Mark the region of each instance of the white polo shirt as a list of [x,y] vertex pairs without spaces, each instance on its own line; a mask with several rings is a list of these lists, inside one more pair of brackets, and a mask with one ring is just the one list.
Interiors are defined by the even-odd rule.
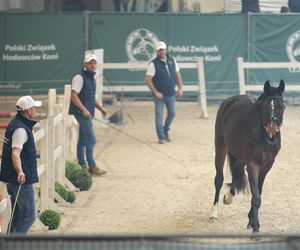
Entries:
[[79,74],[78,74],[74,76],[72,80],[71,89],[75,91],[76,93],[80,93],[81,90],[83,86],[83,77]]
[[12,148],[14,148],[23,149],[23,145],[27,142],[28,138],[28,136],[26,130],[23,128],[19,128],[15,130],[12,136]]

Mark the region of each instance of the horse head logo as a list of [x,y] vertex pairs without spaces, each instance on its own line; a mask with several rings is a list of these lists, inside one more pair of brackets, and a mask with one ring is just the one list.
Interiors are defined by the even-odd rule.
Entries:
[[[299,62],[300,56],[300,29],[289,36],[288,41],[287,39],[286,50],[287,56],[288,56],[291,62]],[[289,68],[289,70],[291,73],[295,73],[300,72],[300,68],[298,67],[292,67],[294,68]]]
[[129,62],[139,62],[144,61],[148,62],[156,56],[155,44],[159,41],[158,37],[152,32],[146,29],[142,28],[143,29],[138,29],[129,34],[126,41],[126,52],[129,59]]

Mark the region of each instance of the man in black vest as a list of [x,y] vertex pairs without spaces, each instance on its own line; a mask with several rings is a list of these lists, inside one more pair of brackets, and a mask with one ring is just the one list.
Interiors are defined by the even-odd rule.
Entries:
[[294,13],[300,12],[300,0],[289,0],[288,2],[288,6],[291,12]]
[[259,0],[241,0],[242,2],[242,10],[243,14],[244,12],[248,12],[259,13],[260,11]]
[[36,218],[35,204],[33,184],[38,182],[36,154],[35,144],[32,129],[36,122],[32,120],[36,113],[36,107],[41,106],[41,101],[34,101],[31,96],[24,96],[19,98],[16,105],[18,114],[9,124],[6,130],[3,144],[1,168],[0,175],[0,180],[7,184],[7,189],[8,193],[11,197],[12,208],[16,204],[14,213],[10,225],[10,233],[24,233],[26,234],[34,222]]
[[106,174],[106,171],[101,169],[97,167],[94,158],[94,148],[96,140],[93,128],[92,118],[94,117],[95,107],[105,116],[108,112],[104,107],[97,102],[96,97],[96,85],[95,76],[97,61],[97,57],[93,54],[86,54],[84,62],[84,67],[79,74],[77,74],[73,77],[72,82],[71,102],[70,103],[69,114],[74,115],[76,119],[79,124],[79,137],[77,147],[77,156],[78,162],[84,170],[96,176],[100,176]]
[[[171,140],[169,133],[170,126],[175,116],[176,106],[176,83],[178,88],[177,92],[177,96],[181,97],[183,94],[183,89],[182,78],[180,73],[179,68],[174,58],[169,56],[166,51],[167,47],[165,43],[160,40],[156,45],[156,51],[157,57],[151,61],[148,67],[145,78],[145,83],[149,88],[153,94],[155,106],[155,119],[156,131],[158,138],[158,143],[162,144],[166,142],[170,142]],[[163,117],[164,105],[167,109],[167,116],[163,125]]]

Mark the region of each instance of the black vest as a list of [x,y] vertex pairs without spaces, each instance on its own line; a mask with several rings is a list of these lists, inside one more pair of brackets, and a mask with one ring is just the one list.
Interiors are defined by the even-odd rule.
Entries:
[[[167,56],[167,60],[166,63],[163,61],[158,57],[157,57],[152,61],[155,67],[155,74],[152,79],[153,82],[156,89],[165,96],[171,96],[175,95],[176,79],[176,70],[174,58]],[[168,71],[167,69],[166,67],[168,67]]]
[[[95,73],[82,70],[83,71],[79,74],[82,76],[83,80],[83,86],[78,96],[81,102],[91,114],[93,116],[94,116],[96,103],[95,100],[96,89],[96,85],[94,77]],[[81,114],[81,110],[77,108],[71,99],[69,110],[69,114],[74,115],[79,115]]]
[[28,140],[23,146],[20,157],[23,171],[25,175],[25,184],[31,184],[35,183],[39,181],[38,177],[37,168],[36,151],[34,139],[32,131],[32,127],[36,124],[36,122],[28,119],[21,115],[17,114],[15,118],[10,122],[6,130],[5,135],[3,146],[2,155],[1,169],[0,174],[0,181],[13,184],[18,184],[17,179],[17,173],[13,167],[12,158],[12,136],[14,132],[17,128],[23,128],[27,131]]

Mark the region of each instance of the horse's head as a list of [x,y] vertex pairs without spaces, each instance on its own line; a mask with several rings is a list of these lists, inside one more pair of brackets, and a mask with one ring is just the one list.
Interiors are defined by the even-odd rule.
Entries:
[[264,85],[264,92],[258,99],[257,103],[259,104],[261,112],[263,125],[266,133],[266,138],[268,143],[272,144],[277,142],[278,137],[281,125],[282,125],[285,106],[283,99],[282,94],[285,88],[285,84],[282,79],[278,87],[274,87],[270,85],[269,81],[266,81]]

